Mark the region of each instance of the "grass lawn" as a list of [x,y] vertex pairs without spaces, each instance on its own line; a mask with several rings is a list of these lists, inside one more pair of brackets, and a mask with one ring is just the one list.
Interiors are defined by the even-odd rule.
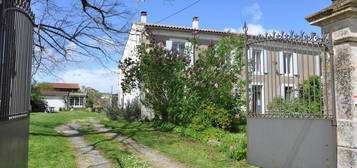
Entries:
[[197,141],[193,140],[189,138],[183,137],[173,133],[159,131],[151,127],[149,124],[136,122],[128,122],[120,120],[121,121],[105,121],[104,123],[107,127],[111,128],[116,132],[123,135],[127,136],[135,140],[140,143],[160,151],[164,154],[182,163],[193,166],[199,168],[215,168],[219,167],[230,168],[232,167],[237,168],[242,167],[240,168],[254,167],[251,166],[243,160],[241,161],[236,161],[230,158],[226,155],[218,151],[214,148],[208,145],[203,144]]
[[103,118],[103,116],[92,112],[78,111],[74,111],[70,112],[46,113],[31,113],[30,118],[30,129],[29,152],[29,168],[76,168],[75,156],[71,149],[69,145],[69,141],[61,134],[54,130],[54,128],[60,125],[67,123],[72,120],[77,119],[83,119],[92,117],[95,118]]
[[[68,123],[72,120],[95,118],[102,121],[116,132],[129,137],[144,145],[148,146],[159,151],[177,161],[189,165],[199,168],[215,168],[220,167],[228,168],[233,167],[237,168],[241,167],[243,168],[252,167],[244,161],[236,161],[230,158],[213,147],[201,143],[197,141],[174,133],[158,131],[146,123],[119,121],[106,121],[104,116],[92,112],[80,111],[74,111],[70,112],[62,112],[46,114],[47,113],[32,113],[30,117],[29,168],[76,168],[75,155],[71,148],[68,140],[61,134],[54,130],[57,126]],[[89,129],[83,135],[88,142],[96,146],[96,148],[104,153],[106,157],[110,159],[119,166],[144,168],[149,167],[140,161],[130,153],[126,151],[125,147],[121,143],[111,140],[106,136],[91,133]]]

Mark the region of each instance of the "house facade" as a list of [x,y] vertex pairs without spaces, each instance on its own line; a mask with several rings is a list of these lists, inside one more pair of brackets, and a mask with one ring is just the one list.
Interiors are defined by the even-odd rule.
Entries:
[[46,100],[47,105],[50,110],[59,111],[63,109],[78,109],[85,108],[85,103],[87,94],[81,91],[80,88],[79,84],[69,83],[40,83],[37,85],[44,87],[45,89],[41,91],[41,95],[44,100],[45,102]]
[[[252,110],[257,113],[266,113],[268,104],[276,97],[280,97],[283,99],[289,99],[297,96],[298,92],[297,90],[298,84],[305,80],[310,76],[315,75],[320,75],[321,69],[321,59],[319,55],[320,51],[313,46],[310,46],[302,41],[291,44],[286,44],[283,42],[261,43],[256,45],[251,45],[248,51],[248,60],[249,64],[250,78],[253,82],[249,89],[251,89],[253,103],[250,105]],[[233,33],[224,31],[203,29],[199,28],[199,21],[198,17],[193,17],[192,23],[192,27],[187,27],[147,23],[147,12],[141,12],[141,22],[133,24],[121,59],[132,58],[133,60],[137,59],[135,51],[137,46],[143,43],[149,43],[148,36],[154,36],[156,41],[163,42],[166,49],[170,50],[174,47],[178,52],[182,52],[187,48],[191,49],[190,55],[192,66],[199,58],[199,51],[207,49],[209,45],[217,43],[222,38],[231,35],[240,35]],[[119,75],[119,85],[118,102],[119,106],[125,107],[127,104],[143,97],[138,90],[134,90],[130,94],[124,93],[121,87],[121,82],[124,77],[121,72]],[[142,106],[142,116],[147,117],[152,117],[150,111]],[[194,37],[198,42],[194,50],[190,41]],[[248,38],[253,38],[253,35],[248,35]]]

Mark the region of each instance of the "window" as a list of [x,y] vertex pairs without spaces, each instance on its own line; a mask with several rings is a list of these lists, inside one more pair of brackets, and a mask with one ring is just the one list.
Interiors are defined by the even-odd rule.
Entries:
[[80,97],[79,100],[79,105],[82,106],[83,104],[84,97]]
[[293,71],[293,60],[292,56],[293,57],[292,53],[290,53],[284,52],[283,55],[283,73],[289,75],[291,75]]
[[70,100],[70,106],[74,106],[75,103],[73,102],[75,102],[74,97],[71,97]]
[[284,88],[285,100],[290,100],[294,98],[294,92],[293,87],[289,86],[285,86]]
[[172,49],[176,50],[181,55],[183,55],[185,50],[185,43],[183,42],[178,42],[174,41],[172,44]]
[[75,98],[75,105],[78,106],[79,104],[79,97],[75,97],[74,100]]
[[262,54],[261,50],[257,50],[255,48],[252,52],[253,58],[253,63],[254,61],[253,66],[254,64],[253,68],[253,72],[257,73],[261,73],[262,69]]
[[289,75],[287,76],[294,75],[298,75],[298,58],[296,53],[288,52],[280,52],[279,55],[279,71],[281,75]]
[[83,106],[84,102],[84,97],[70,97],[69,105],[72,106]]
[[254,72],[254,74],[258,75],[262,75],[264,71],[264,74],[266,74],[268,73],[269,65],[268,61],[269,57],[269,53],[268,50],[258,49],[250,49],[248,54],[248,58],[250,62],[249,70],[250,72]]
[[263,86],[261,85],[253,85],[252,88],[252,100],[253,98],[252,105],[252,109],[254,113],[259,114],[263,114],[264,112],[263,107],[264,109],[263,104]]

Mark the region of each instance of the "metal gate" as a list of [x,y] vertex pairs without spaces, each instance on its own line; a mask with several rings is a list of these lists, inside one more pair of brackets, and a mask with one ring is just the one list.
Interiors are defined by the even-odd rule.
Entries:
[[0,2],[0,59],[0,144],[0,167],[27,167],[28,137],[28,114],[30,110],[30,100],[31,72],[33,49],[33,22],[34,16],[31,11],[30,6],[30,2],[27,0],[6,0]]
[[253,36],[247,34],[249,28],[245,25],[244,29],[245,33],[245,48],[247,91],[248,131],[248,160],[253,164],[267,168],[294,167],[298,168],[309,167],[319,168],[320,167],[336,167],[335,93],[334,78],[334,63],[332,46],[331,33],[324,37],[318,37],[314,32],[309,35],[304,33],[284,32],[274,32],[269,34]]

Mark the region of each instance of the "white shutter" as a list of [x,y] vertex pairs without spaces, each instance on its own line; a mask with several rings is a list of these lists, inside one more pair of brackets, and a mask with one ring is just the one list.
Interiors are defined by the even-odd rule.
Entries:
[[193,51],[192,44],[191,42],[185,42],[185,51],[187,51],[187,55],[189,56],[190,60],[190,65],[193,65],[195,60],[194,59]]
[[248,68],[248,72],[252,72],[254,64],[253,64],[252,60],[253,54],[252,56],[253,53],[252,48],[249,48],[248,53],[248,66],[247,64]]
[[298,66],[299,66],[297,53],[293,53],[293,73],[294,75],[298,75],[299,74],[299,70]]
[[264,61],[263,65],[264,73],[267,74],[269,70],[269,54],[268,56],[269,52],[270,51],[264,50],[263,51],[263,63]]
[[166,43],[165,47],[167,50],[171,50],[172,48],[172,41],[171,40],[167,40]]
[[280,94],[281,98],[285,99],[285,87],[283,84],[280,89]]
[[283,52],[279,52],[279,56],[278,54],[279,58],[279,72],[280,74],[284,74],[284,53]]
[[316,57],[315,55],[315,65],[316,71],[315,69],[316,75],[320,76],[321,74],[321,64],[320,60],[321,62],[320,57],[318,54]]

